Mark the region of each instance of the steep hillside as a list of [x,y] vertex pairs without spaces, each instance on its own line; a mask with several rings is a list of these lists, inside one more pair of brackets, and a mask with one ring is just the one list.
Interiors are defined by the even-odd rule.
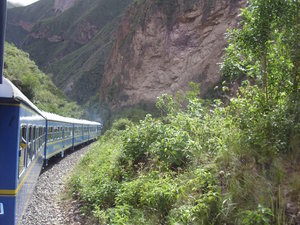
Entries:
[[[65,0],[61,1],[57,0],[41,0],[41,1],[26,7],[8,10],[8,21],[7,40],[14,43],[25,51],[29,52],[30,56],[43,70],[53,74],[53,80],[67,95],[81,103],[85,102],[97,93],[103,72],[106,60],[110,53],[115,30],[118,26],[116,24],[124,10],[131,0]],[[78,88],[83,91],[78,93]]]
[[157,96],[163,93],[173,93],[186,90],[189,81],[201,82],[201,94],[204,95],[220,81],[218,66],[226,43],[224,38],[226,30],[237,25],[240,8],[246,5],[246,0],[214,0],[210,1],[194,0],[142,0],[136,1],[129,7],[131,0],[62,0],[43,0],[27,7],[9,10],[8,14],[8,32],[7,39],[26,50],[41,68],[49,74],[56,85],[71,98],[82,104],[92,100],[98,105],[97,95],[100,95],[100,104],[114,110],[120,108],[139,104],[146,105],[153,105]]
[[5,48],[4,76],[11,80],[39,109],[66,116],[70,117],[70,116],[79,118],[83,116],[83,109],[69,99],[56,87],[48,76],[39,70],[35,63],[29,59],[29,55],[10,44],[6,43]]
[[100,90],[101,103],[107,103],[111,108],[115,109],[140,103],[153,103],[161,93],[174,93],[180,90],[186,90],[189,81],[201,82],[201,94],[203,95],[221,79],[218,70],[218,64],[221,60],[222,53],[226,44],[224,36],[227,29],[236,25],[240,8],[245,5],[246,1],[218,0],[209,1],[195,0],[191,1],[183,0],[142,0],[132,6],[126,15],[118,32],[112,55],[107,65],[104,78]]

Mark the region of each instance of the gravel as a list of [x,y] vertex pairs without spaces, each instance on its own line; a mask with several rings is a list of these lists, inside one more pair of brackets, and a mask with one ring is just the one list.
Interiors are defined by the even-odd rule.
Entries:
[[84,215],[79,212],[79,203],[72,200],[64,200],[62,197],[66,189],[65,185],[71,171],[81,158],[89,150],[89,146],[84,147],[73,151],[66,152],[64,158],[61,158],[60,155],[54,157],[49,160],[49,165],[43,169],[40,175],[26,211],[21,224],[26,225],[77,225],[84,224]]

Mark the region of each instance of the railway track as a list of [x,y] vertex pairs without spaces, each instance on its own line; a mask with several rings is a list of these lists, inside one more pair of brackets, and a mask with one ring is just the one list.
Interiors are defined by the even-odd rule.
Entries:
[[74,152],[70,151],[67,151],[63,159],[58,155],[49,160],[49,165],[43,169],[39,177],[26,211],[21,223],[23,225],[66,225],[64,224],[73,225],[81,225],[83,219],[78,208],[74,202],[71,203],[62,199],[66,186],[67,179],[73,169],[82,157],[82,156],[86,154],[89,149],[90,145],[79,148],[79,146]]

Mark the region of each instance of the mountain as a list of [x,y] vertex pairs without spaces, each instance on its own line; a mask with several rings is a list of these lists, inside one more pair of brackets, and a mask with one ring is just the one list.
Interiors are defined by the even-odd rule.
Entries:
[[153,105],[157,97],[164,93],[174,94],[178,91],[186,90],[190,81],[199,82],[202,96],[214,87],[221,79],[218,64],[221,60],[223,50],[226,44],[225,37],[226,30],[237,25],[240,10],[247,2],[243,0],[213,0],[209,1],[195,0],[184,1],[174,0],[144,0],[132,6],[122,21],[113,50],[112,54],[107,64],[103,81],[100,88],[100,100],[102,104],[108,104],[110,109],[114,109],[139,104]]
[[8,24],[7,39],[29,53],[31,57],[43,71],[49,73],[55,84],[68,96],[81,104],[106,106],[109,110],[115,110],[134,105],[151,106],[162,93],[174,94],[178,91],[185,91],[190,81],[201,82],[201,95],[207,95],[221,79],[218,64],[222,59],[223,50],[226,45],[225,36],[226,30],[238,25],[240,9],[246,5],[246,0],[133,0],[69,0],[42,0],[29,6],[8,10]]
[[13,43],[27,52],[29,52],[30,56],[42,70],[52,74],[52,78],[56,85],[70,97],[82,104],[88,100],[98,92],[104,70],[104,66],[111,50],[116,28],[124,10],[132,0],[42,0],[26,7],[16,8],[8,10],[7,41]]

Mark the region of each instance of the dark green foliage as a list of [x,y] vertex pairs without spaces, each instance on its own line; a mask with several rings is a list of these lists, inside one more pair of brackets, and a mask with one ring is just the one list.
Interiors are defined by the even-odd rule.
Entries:
[[260,205],[259,205],[257,210],[249,211],[251,210],[244,211],[243,214],[244,217],[241,222],[242,225],[267,225],[271,223],[273,215],[271,210],[269,208],[265,208]]
[[158,160],[158,162],[164,162],[167,167],[175,169],[186,164],[191,156],[191,148],[192,142],[189,135],[186,131],[180,129],[174,124],[164,124],[161,122],[154,119],[148,114],[145,119],[146,120],[141,121],[139,125],[129,128],[123,137],[124,154],[132,160],[134,165],[152,160]]

